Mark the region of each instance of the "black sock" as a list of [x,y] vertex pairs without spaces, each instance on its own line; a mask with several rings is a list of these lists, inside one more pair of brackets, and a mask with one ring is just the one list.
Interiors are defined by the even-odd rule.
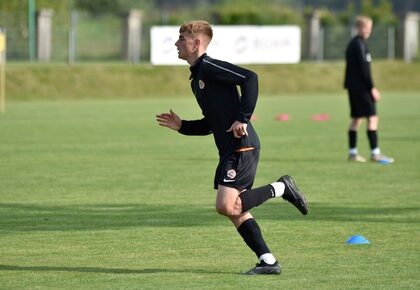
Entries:
[[371,150],[372,149],[374,149],[378,147],[378,142],[377,131],[375,130],[369,130],[368,129],[367,134],[369,141]]
[[245,242],[249,247],[257,256],[258,259],[262,255],[270,252],[262,236],[261,230],[256,222],[252,217],[242,223],[237,229],[239,233],[242,237]]
[[275,194],[273,186],[269,185],[268,185],[257,188],[247,190],[242,192],[239,196],[242,202],[242,213],[247,211],[263,203],[270,198],[275,197]]
[[356,148],[357,140],[357,131],[353,131],[349,130],[348,133],[349,147],[350,149],[355,148]]

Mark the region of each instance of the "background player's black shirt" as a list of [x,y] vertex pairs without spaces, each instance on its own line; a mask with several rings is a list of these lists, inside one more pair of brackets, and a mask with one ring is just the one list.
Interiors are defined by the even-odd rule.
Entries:
[[[189,121],[183,120],[179,132],[186,135],[207,135],[213,133],[215,141],[217,147],[221,158],[225,157],[240,148],[249,147],[260,148],[259,139],[250,121],[251,116],[254,110],[258,96],[258,76],[253,72],[230,63],[210,58],[207,54],[203,54],[190,69],[191,73],[190,77],[192,90],[202,111],[204,118],[199,120]],[[248,124],[247,129],[248,135],[241,138],[235,138],[232,132],[226,132],[236,120]],[[239,86],[241,94],[237,91]]]
[[371,75],[371,71],[370,66],[371,58],[366,41],[360,37],[356,35],[349,43],[347,47],[346,54],[345,86],[348,90],[363,91],[370,91],[374,87]]

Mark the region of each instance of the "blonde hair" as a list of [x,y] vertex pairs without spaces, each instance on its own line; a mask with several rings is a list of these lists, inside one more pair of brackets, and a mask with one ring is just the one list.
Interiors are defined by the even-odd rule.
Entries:
[[362,27],[366,25],[367,24],[372,24],[373,22],[373,21],[370,17],[366,16],[357,16],[356,19],[356,27]]
[[211,40],[213,36],[213,32],[211,27],[209,23],[207,21],[201,20],[195,20],[186,22],[180,27],[179,32],[182,33],[188,33],[192,38],[196,38],[198,34],[199,35],[203,35],[207,37],[209,42]]

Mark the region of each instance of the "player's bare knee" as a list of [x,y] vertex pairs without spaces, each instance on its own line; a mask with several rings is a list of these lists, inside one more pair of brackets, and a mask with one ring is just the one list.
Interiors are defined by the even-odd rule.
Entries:
[[235,207],[223,205],[216,205],[216,210],[220,215],[229,216],[235,216],[240,214],[240,212],[238,213],[237,209]]
[[216,205],[216,210],[218,214],[226,216],[229,216],[229,212],[227,207],[224,205]]
[[242,202],[241,198],[238,197],[240,196],[238,196],[235,202],[234,207],[235,215],[240,215],[242,212]]

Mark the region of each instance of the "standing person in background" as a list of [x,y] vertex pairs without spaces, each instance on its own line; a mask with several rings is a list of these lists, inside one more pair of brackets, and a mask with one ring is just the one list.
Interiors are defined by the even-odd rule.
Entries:
[[229,218],[245,242],[256,255],[259,261],[257,265],[245,273],[250,275],[267,274],[280,274],[281,270],[278,262],[269,249],[264,240],[259,226],[249,211],[253,208],[272,198],[281,197],[295,206],[302,214],[307,215],[308,209],[304,195],[300,192],[291,176],[286,175],[281,177],[276,181],[261,187],[251,189],[255,176],[259,157],[260,145],[258,137],[250,121],[253,112],[258,98],[258,78],[254,72],[230,63],[211,58],[205,53],[213,35],[212,27],[205,21],[189,21],[180,27],[178,40],[175,44],[178,50],[178,57],[189,62],[191,74],[190,78],[192,90],[202,111],[203,118],[196,120],[183,120],[171,110],[156,116],[159,125],[174,130],[185,135],[213,135],[219,154],[219,163],[216,170],[214,181],[214,187],[217,191],[216,196],[216,209],[218,213]]
[[346,54],[345,87],[348,91],[351,113],[351,121],[348,132],[349,148],[349,161],[362,162],[366,162],[365,158],[358,154],[357,145],[357,130],[365,117],[367,120],[367,134],[371,150],[371,160],[375,162],[387,163],[391,163],[395,160],[382,154],[378,146],[378,123],[379,119],[376,110],[376,104],[380,99],[380,94],[378,90],[374,85],[372,79],[370,66],[371,58],[366,41],[371,34],[373,22],[370,17],[360,16],[356,18],[357,34],[349,43],[347,47]]

